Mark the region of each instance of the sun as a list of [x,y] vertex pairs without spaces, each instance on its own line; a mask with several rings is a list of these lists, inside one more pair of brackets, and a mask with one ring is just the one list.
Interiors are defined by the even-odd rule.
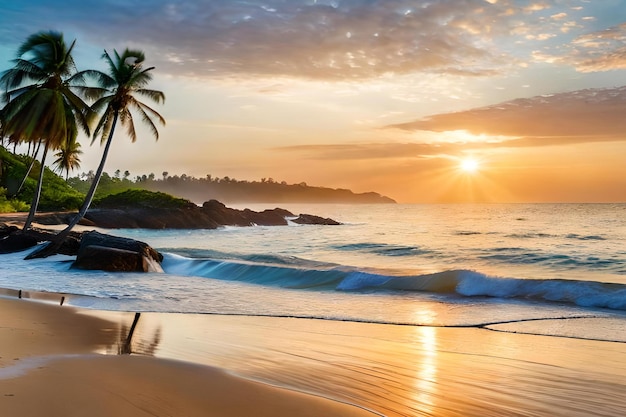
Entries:
[[477,160],[473,158],[469,157],[462,160],[461,161],[459,166],[462,171],[466,173],[476,173],[479,169],[479,164]]

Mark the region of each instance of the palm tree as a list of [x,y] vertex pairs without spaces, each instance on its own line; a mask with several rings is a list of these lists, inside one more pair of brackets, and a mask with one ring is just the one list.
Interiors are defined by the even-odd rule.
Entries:
[[71,84],[77,70],[72,55],[75,40],[68,47],[61,33],[53,31],[33,33],[18,49],[17,57],[13,62],[16,66],[4,72],[0,78],[0,86],[4,87],[4,99],[7,103],[3,110],[3,132],[13,141],[35,142],[41,140],[44,146],[38,183],[27,219],[24,225],[24,230],[28,229],[33,221],[40,197],[46,158],[48,151],[60,148],[67,140],[76,140],[79,126],[89,136],[89,123],[93,112],[86,103],[73,92]]
[[80,160],[79,156],[83,153],[80,149],[81,145],[74,140],[68,140],[54,155],[58,158],[52,163],[57,169],[59,173],[66,172],[65,178],[67,182],[69,176],[69,172],[80,167]]
[[63,231],[57,234],[53,242],[28,255],[27,259],[49,256],[55,252],[73,228],[85,215],[92,201],[100,179],[102,175],[118,120],[124,126],[132,142],[136,141],[137,137],[134,120],[131,110],[136,111],[158,141],[159,135],[154,119],[165,126],[165,120],[158,112],[137,99],[135,95],[146,97],[158,103],[163,102],[166,96],[160,91],[143,88],[152,80],[151,72],[155,67],[142,68],[145,57],[143,51],[126,49],[120,56],[115,49],[113,59],[105,50],[102,57],[106,62],[109,68],[109,74],[95,70],[89,70],[79,73],[78,77],[88,77],[96,79],[100,87],[83,87],[82,91],[86,97],[96,99],[91,109],[103,112],[95,129],[92,144],[98,136],[105,145],[102,157],[89,190],[82,206],[78,213]]
[[[33,147],[32,155],[31,157],[29,152],[27,152],[27,156],[30,156],[31,160],[31,161],[24,175],[20,184],[17,189],[13,194],[15,197],[20,192],[26,182],[27,178],[28,178],[33,167],[37,159],[37,155],[39,152],[43,139],[38,139],[36,146]],[[16,146],[18,141],[15,141],[14,145]],[[29,142],[29,148],[32,143],[33,142]],[[15,149],[14,152],[15,154]]]

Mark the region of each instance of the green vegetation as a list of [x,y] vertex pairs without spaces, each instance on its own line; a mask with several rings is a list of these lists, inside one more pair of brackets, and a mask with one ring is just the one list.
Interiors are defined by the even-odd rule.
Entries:
[[[0,202],[1,212],[28,211],[30,207],[28,204],[32,199],[36,189],[39,177],[40,165],[38,161],[35,162],[35,169],[31,171],[19,193],[17,190],[28,169],[31,159],[24,155],[16,155],[8,151],[0,145],[0,186],[5,190],[0,200],[10,202],[12,209]],[[43,184],[45,185],[42,189],[39,208],[44,211],[61,211],[78,209],[84,198],[84,194],[68,185],[63,179],[46,167],[44,171]]]
[[159,192],[153,192],[145,190],[129,190],[116,194],[112,194],[102,198],[94,200],[93,205],[94,208],[137,208],[135,207],[164,209],[175,208],[182,208],[194,204],[187,200],[171,196],[171,195]]
[[49,150],[58,150],[75,141],[80,127],[89,136],[89,121],[95,115],[92,109],[72,91],[73,84],[76,74],[76,68],[72,55],[75,41],[67,45],[61,33],[53,31],[36,33],[28,37],[20,46],[13,61],[14,67],[2,73],[0,84],[5,93],[2,97],[7,101],[1,113],[2,135],[8,137],[11,142],[18,143],[22,142],[44,144],[37,184],[32,194],[32,201],[29,214],[23,228],[29,229],[40,201],[43,181],[47,178],[44,172],[46,156]]
[[56,152],[54,156],[57,157],[53,164],[56,168],[57,172],[61,173],[65,172],[65,179],[67,180],[69,176],[69,172],[80,167],[80,156],[83,152],[80,150],[81,144],[74,139],[67,142]]
[[[115,175],[111,176],[106,172],[102,173],[95,195],[94,200],[101,199],[106,196],[119,193],[131,189],[143,189],[139,185],[129,178],[129,174],[127,170],[123,178],[117,170]],[[87,173],[84,173],[79,176],[67,178],[68,185],[82,193],[85,194],[89,191],[95,175],[92,170]]]
[[[118,169],[113,177],[104,172],[98,190],[97,198],[131,189],[142,189],[162,192],[190,200],[196,203],[202,203],[211,199],[215,199],[227,204],[244,203],[363,203],[372,204],[395,203],[394,200],[374,192],[360,193],[355,193],[347,189],[338,189],[310,186],[305,183],[289,184],[284,181],[278,182],[270,178],[264,178],[259,181],[238,180],[227,177],[221,178],[208,175],[202,178],[198,178],[184,174],[171,176],[165,171],[160,179],[153,174],[137,176],[132,181],[128,170],[122,175]],[[85,192],[89,187],[93,173],[88,173],[78,177],[69,178],[68,183],[76,189]]]
[[17,199],[7,199],[6,194],[6,189],[0,186],[0,213],[9,213],[29,210],[29,205]]

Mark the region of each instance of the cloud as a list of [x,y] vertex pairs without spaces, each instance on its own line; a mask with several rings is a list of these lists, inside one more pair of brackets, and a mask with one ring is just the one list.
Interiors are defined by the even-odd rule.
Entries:
[[367,143],[365,144],[349,144],[298,145],[275,148],[274,151],[299,153],[304,158],[323,160],[363,160],[386,159],[425,159],[440,155],[457,153],[466,146],[455,144],[436,144],[414,143]]
[[564,58],[564,61],[574,65],[579,72],[591,72],[612,70],[619,69],[626,69],[626,22],[622,24],[599,31],[586,34],[578,37],[574,40],[572,52]]
[[[173,73],[204,77],[213,76],[284,76],[326,80],[365,79],[388,74],[403,74],[419,72],[474,76],[492,75],[512,66],[513,59],[493,41],[497,35],[509,33],[517,20],[515,15],[525,11],[504,1],[488,2],[481,0],[440,0],[428,2],[408,0],[199,0],[180,2],[165,0],[152,0],[148,2],[132,2],[116,0],[67,0],[62,6],[39,0],[24,5],[24,16],[33,25],[48,27],[52,14],[55,23],[89,38],[90,42],[108,48],[123,48],[128,44],[145,49],[160,69]],[[536,7],[547,8],[547,2],[540,2]]]
[[17,42],[30,32],[53,27],[79,39],[79,46],[85,42],[105,49],[135,47],[146,50],[149,60],[163,73],[203,78],[291,77],[326,81],[371,79],[389,75],[424,74],[482,77],[514,73],[533,56],[535,60],[574,66],[584,72],[625,68],[624,25],[581,35],[572,42],[569,55],[563,52],[564,46],[592,22],[594,9],[601,6],[566,7],[558,0],[525,1],[509,0],[436,0],[425,2],[405,0],[191,0],[176,2],[169,0],[133,1],[111,0],[68,0],[56,4],[48,0],[30,0],[1,7],[0,32],[3,39]]
[[547,142],[545,138],[553,138],[551,142],[558,142],[562,143],[601,140],[625,140],[623,133],[626,129],[626,87],[611,89],[593,89],[514,100],[490,106],[452,113],[439,114],[410,122],[392,125],[388,127],[411,131],[420,130],[439,132],[461,130],[476,134],[498,136],[542,138],[533,143]]

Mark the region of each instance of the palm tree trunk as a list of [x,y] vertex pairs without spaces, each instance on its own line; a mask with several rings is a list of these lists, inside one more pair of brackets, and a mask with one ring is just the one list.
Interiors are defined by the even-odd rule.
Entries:
[[47,155],[48,149],[48,142],[46,141],[41,161],[41,165],[37,187],[33,198],[28,216],[24,225],[23,230],[29,229],[34,219],[35,214],[40,200],[42,186],[44,173],[45,169],[45,160]]
[[69,233],[79,222],[84,217],[92,202],[104,169],[113,137],[118,117],[118,112],[115,112],[109,135],[106,142],[102,157],[89,190],[86,196],[82,206],[79,212],[63,231],[57,235],[60,238],[65,238]]
[[44,258],[55,254],[71,231],[80,221],[83,218],[92,202],[99,182],[102,175],[113,137],[118,117],[118,112],[115,112],[114,117],[109,135],[107,139],[101,160],[89,190],[86,196],[82,206],[78,213],[64,230],[55,235],[54,239],[44,246],[39,248],[27,255],[25,259]]
[[13,195],[15,196],[20,192],[24,185],[33,167],[36,160],[36,155],[38,154],[41,144],[42,140],[40,139],[36,148],[33,154],[31,163],[30,164],[19,186]]

